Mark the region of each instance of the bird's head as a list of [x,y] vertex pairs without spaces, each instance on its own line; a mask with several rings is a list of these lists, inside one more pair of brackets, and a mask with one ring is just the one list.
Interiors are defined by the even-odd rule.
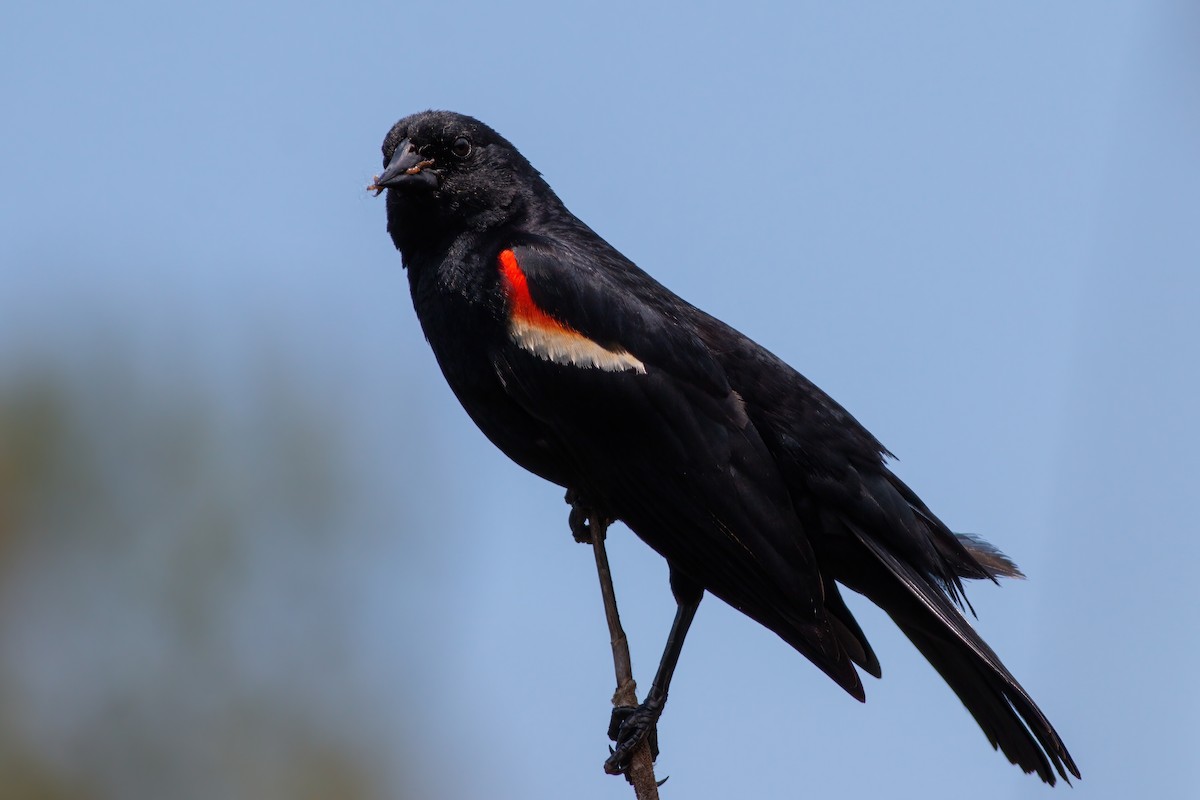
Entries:
[[382,145],[384,170],[369,188],[378,193],[387,190],[388,230],[397,248],[404,252],[444,244],[456,234],[474,231],[484,232],[513,221],[527,214],[529,201],[534,195],[549,191],[541,177],[515,147],[488,126],[471,117],[447,111],[425,111],[399,120],[388,133]]

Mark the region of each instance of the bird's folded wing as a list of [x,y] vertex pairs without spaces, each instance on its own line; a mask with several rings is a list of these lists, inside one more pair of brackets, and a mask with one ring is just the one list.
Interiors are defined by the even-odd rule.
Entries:
[[551,431],[588,485],[573,487],[623,521],[678,568],[718,596],[773,628],[795,629],[807,655],[844,685],[858,683],[848,660],[828,628],[817,565],[778,469],[720,365],[684,318],[689,307],[626,262],[600,265],[544,246],[523,246],[504,251],[499,258],[510,333],[492,360],[508,393]]

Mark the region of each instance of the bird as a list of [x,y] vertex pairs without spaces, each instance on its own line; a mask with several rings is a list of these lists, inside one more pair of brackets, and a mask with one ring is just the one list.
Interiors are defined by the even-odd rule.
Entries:
[[880,662],[843,598],[844,588],[864,596],[887,614],[956,694],[988,739],[1009,761],[1049,784],[1081,773],[1050,721],[968,621],[963,581],[1023,577],[1013,561],[979,537],[952,532],[888,466],[894,457],[869,431],[827,394],[765,347],[671,292],[571,213],[539,172],[510,142],[484,123],[456,112],[429,110],[399,119],[382,142],[383,171],[369,188],[386,195],[387,232],[401,256],[418,322],[452,391],[480,431],[518,466],[568,490],[568,501],[603,520],[620,520],[667,562],[676,612],[653,684],[641,706],[614,711],[609,771],[624,771],[636,746],[655,735],[685,638],[703,597],[710,593],[776,634],[854,698],[866,701],[861,673],[881,677]]

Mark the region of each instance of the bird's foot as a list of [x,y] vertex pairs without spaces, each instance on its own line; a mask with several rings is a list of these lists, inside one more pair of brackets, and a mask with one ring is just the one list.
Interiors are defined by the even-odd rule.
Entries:
[[661,709],[644,703],[638,706],[619,706],[613,709],[608,731],[608,737],[616,743],[616,748],[610,748],[611,753],[604,766],[605,772],[613,775],[626,773],[635,750],[645,741],[649,743],[652,760],[657,758],[659,752],[656,723],[661,715]]
[[[566,503],[572,507],[569,516],[569,526],[575,541],[584,544],[592,544],[592,534],[591,519],[594,511],[576,490],[568,489],[565,498]],[[612,520],[606,517],[602,517],[605,525],[611,524]]]

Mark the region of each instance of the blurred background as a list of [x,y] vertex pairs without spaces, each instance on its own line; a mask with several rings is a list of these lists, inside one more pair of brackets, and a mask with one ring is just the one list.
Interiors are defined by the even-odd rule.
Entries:
[[[415,322],[400,261],[384,232],[384,206],[364,189],[380,166],[379,141],[397,117],[432,106],[478,115],[517,144],[579,216],[670,287],[769,346],[840,400],[903,460],[895,468],[954,529],[982,534],[1014,557],[1030,580],[973,589],[980,629],[1057,725],[1085,774],[1072,798],[1194,797],[1200,794],[1196,508],[1200,447],[1194,416],[1200,359],[1200,7],[1186,0],[1035,4],[694,4],[594,3],[170,4],[119,1],[14,5],[1,26],[0,200],[0,798],[628,798],[628,786],[601,773],[613,672],[591,554],[570,539],[561,492],[512,466],[474,428],[446,388]],[[1014,798],[1048,792],[993,752],[952,694],[878,611],[854,604],[885,668],[861,707],[773,636],[711,599],[700,608],[661,728],[664,798],[846,796]],[[609,544],[637,674],[647,688],[673,611],[664,564],[619,526]]]

